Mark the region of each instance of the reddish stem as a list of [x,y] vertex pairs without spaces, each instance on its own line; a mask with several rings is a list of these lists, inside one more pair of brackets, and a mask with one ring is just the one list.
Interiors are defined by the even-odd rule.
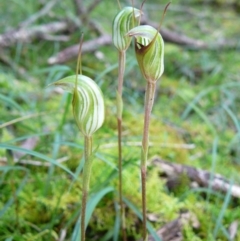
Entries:
[[122,97],[123,79],[125,68],[126,52],[124,51],[119,51],[119,60],[118,75],[118,79],[117,102],[118,100],[117,107],[117,114],[118,134],[118,161],[119,181],[119,199],[120,209],[121,223],[122,231],[123,241],[127,241],[126,233],[125,216],[125,211],[123,203],[122,186]]
[[144,124],[142,142],[141,163],[141,173],[142,193],[142,204],[143,224],[143,241],[147,241],[147,210],[146,189],[146,185],[147,165],[148,154],[149,142],[149,132],[150,118],[154,100],[155,87],[156,87],[154,82],[148,82],[147,84],[145,96],[144,119]]

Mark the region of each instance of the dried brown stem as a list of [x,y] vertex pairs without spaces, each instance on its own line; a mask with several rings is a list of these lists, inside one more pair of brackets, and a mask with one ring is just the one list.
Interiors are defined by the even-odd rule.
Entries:
[[[79,46],[78,44],[67,48],[60,52],[55,56],[49,58],[48,61],[49,64],[56,64],[63,63],[77,56],[78,48],[79,50]],[[92,40],[84,42],[82,48],[82,54],[86,53],[87,52],[92,52],[98,49],[100,46],[107,45],[111,44],[112,40],[110,35],[104,35]]]
[[47,24],[37,26],[28,28],[26,29],[15,29],[7,32],[1,35],[0,36],[0,47],[9,47],[14,45],[19,42],[23,43],[26,42],[30,42],[34,40],[35,39],[44,39],[47,35],[47,37],[49,41],[49,36],[56,33],[65,31],[69,29],[70,24],[65,21],[63,22],[54,22]]

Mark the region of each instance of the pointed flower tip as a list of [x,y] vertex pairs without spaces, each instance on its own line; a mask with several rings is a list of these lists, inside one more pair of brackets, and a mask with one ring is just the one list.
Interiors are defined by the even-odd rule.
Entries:
[[125,7],[118,13],[114,19],[113,24],[112,31],[112,35],[113,43],[118,50],[122,51],[126,50],[129,46],[131,41],[131,38],[127,35],[126,35],[129,30],[135,26],[137,26],[138,22],[137,20],[140,15],[142,14],[141,10],[131,7]]
[[127,35],[135,38],[135,47],[136,57],[141,71],[146,80],[154,82],[160,78],[163,73],[164,69],[164,42],[160,33],[156,29],[151,26],[147,25],[143,25],[135,27],[128,32]]
[[74,118],[80,131],[86,136],[90,136],[101,127],[104,121],[105,109],[104,104],[104,100],[102,92],[98,85],[90,78],[86,76],[82,75],[78,75],[78,79],[77,90],[75,86],[76,75],[73,75],[60,80],[54,83],[53,84],[61,87],[69,92],[73,93],[73,98],[72,105]]

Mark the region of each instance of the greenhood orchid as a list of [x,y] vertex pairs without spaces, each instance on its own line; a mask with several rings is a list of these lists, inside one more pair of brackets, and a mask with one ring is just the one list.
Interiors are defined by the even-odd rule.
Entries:
[[122,51],[126,50],[129,46],[131,41],[131,37],[127,36],[128,31],[132,28],[136,26],[138,24],[137,19],[141,15],[141,11],[135,8],[131,7],[124,7],[116,16],[113,22],[112,33],[114,34],[112,35],[113,43],[118,50]]
[[68,91],[73,93],[73,102],[72,100],[73,113],[75,120],[80,131],[86,136],[90,136],[97,130],[101,127],[104,121],[104,101],[102,92],[98,86],[93,80],[88,77],[84,75],[78,75],[77,88],[75,86],[76,79],[76,75],[73,75],[60,80],[54,83],[54,85],[60,86],[64,89]]
[[164,69],[164,43],[161,34],[156,29],[151,26],[147,25],[141,25],[143,26],[138,26],[130,30],[127,35],[135,38],[135,51],[137,60],[141,71],[146,80],[154,82],[160,78],[163,73]]

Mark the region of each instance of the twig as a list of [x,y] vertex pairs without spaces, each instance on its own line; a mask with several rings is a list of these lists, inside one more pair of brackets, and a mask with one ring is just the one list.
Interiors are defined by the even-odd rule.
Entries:
[[174,43],[178,45],[191,47],[197,49],[207,48],[207,44],[204,41],[193,39],[185,35],[169,30],[165,28],[161,28],[160,32],[163,37],[163,39],[167,42]]
[[75,0],[72,2],[74,2],[76,9],[77,14],[80,16],[82,15],[80,14],[85,14],[86,12],[86,10],[83,4],[83,1],[81,0]]
[[89,13],[95,9],[98,4],[102,2],[101,0],[94,0],[86,9],[84,5],[83,6],[83,1],[81,0],[74,0],[74,3],[76,7],[77,13],[79,15]]
[[81,21],[82,25],[87,26],[92,30],[97,33],[101,35],[104,34],[104,33],[100,26],[93,20],[89,18],[90,13],[96,6],[96,5],[101,2],[97,0],[95,1],[87,8],[85,8],[85,7],[82,0],[74,0],[74,3],[76,7],[76,11],[78,16]]
[[70,40],[70,36],[62,35],[58,35],[44,34],[41,38],[48,41],[53,41],[62,42],[66,42]]
[[98,4],[102,2],[102,0],[97,0],[93,1],[89,6],[88,5],[87,12],[90,12],[94,10]]
[[[58,53],[57,55],[49,58],[48,61],[49,64],[56,64],[63,63],[77,56],[79,46],[78,44],[67,48]],[[105,34],[95,39],[88,41],[84,42],[82,48],[82,53],[91,52],[95,51],[96,50],[101,46],[111,44],[112,40],[110,35]]]
[[0,47],[9,47],[16,44],[18,42],[30,42],[35,39],[40,39],[47,35],[53,34],[58,32],[62,32],[68,30],[70,25],[71,24],[66,21],[62,21],[64,22],[53,22],[48,24],[42,25],[37,26],[26,29],[15,29],[0,35]]
[[[157,143],[149,142],[149,146],[157,146],[161,148],[166,148],[183,149],[193,149],[195,148],[195,144],[187,144],[169,143]],[[122,145],[129,146],[134,146],[138,147],[142,145],[142,143],[140,142],[122,142]],[[113,148],[117,146],[119,144],[117,143],[107,143],[109,144],[104,144],[100,146],[100,147],[104,149],[109,148]]]
[[40,10],[40,11],[32,15],[27,19],[21,23],[20,23],[19,27],[21,28],[25,28],[33,23],[40,18],[47,14],[59,1],[60,0],[53,0],[49,2]]
[[178,177],[181,175],[187,175],[190,180],[195,182],[204,187],[208,187],[210,186],[213,190],[220,191],[224,193],[226,193],[230,190],[231,191],[231,195],[236,198],[240,198],[240,186],[236,184],[233,184],[225,178],[219,174],[212,174],[209,172],[205,170],[198,169],[190,166],[173,163],[167,162],[157,157],[152,159],[152,161],[155,165],[160,167],[161,172],[165,173],[168,176],[172,178],[174,177]]
[[[18,164],[28,165],[37,166],[42,166],[47,167],[51,166],[51,163],[47,162],[38,161],[34,160],[24,160],[26,159],[19,160],[19,158],[14,158],[14,162]],[[57,159],[56,162],[61,163],[65,162],[70,159],[68,158],[70,157],[64,157]],[[0,166],[2,166],[6,165],[7,162],[7,158],[3,157],[4,158],[0,158]]]
[[[185,224],[192,226],[197,229],[200,227],[200,224],[195,215],[189,212],[183,212],[185,213],[181,213],[178,218],[166,224],[156,232],[159,237],[161,237],[162,241],[181,241],[183,240],[182,229],[183,225],[187,225]],[[149,236],[148,241],[155,241],[155,239],[151,236]]]

